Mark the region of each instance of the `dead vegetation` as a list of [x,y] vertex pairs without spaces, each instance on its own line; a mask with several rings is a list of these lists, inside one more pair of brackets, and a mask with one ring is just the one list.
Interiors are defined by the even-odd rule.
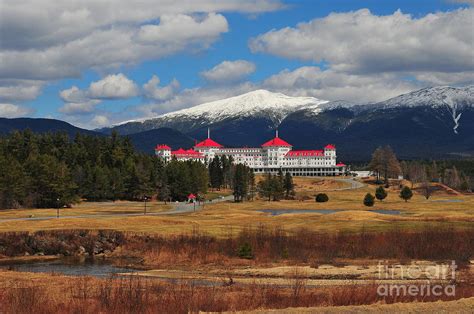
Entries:
[[330,262],[337,258],[397,259],[454,260],[461,264],[469,261],[474,251],[474,229],[460,230],[449,228],[428,227],[415,231],[407,231],[399,229],[381,232],[369,232],[364,230],[357,232],[319,233],[305,229],[289,232],[281,228],[272,228],[260,225],[254,228],[247,227],[235,234],[230,230],[227,237],[219,238],[196,231],[189,234],[182,234],[178,236],[169,236],[129,233],[106,230],[93,231],[85,230],[63,231],[45,231],[33,233],[21,232],[0,233],[0,254],[8,257],[30,255],[40,253],[46,255],[75,255],[87,253],[91,255],[105,253],[109,256],[122,257],[138,257],[143,259],[144,265],[163,267],[171,263],[175,264],[192,265],[196,264],[261,263],[276,261],[291,261],[301,263],[309,263]]
[[[32,283],[30,275],[11,272],[0,272],[2,287],[0,291],[0,305],[3,313],[168,313],[196,313],[200,311],[216,312],[225,311],[246,311],[258,309],[281,309],[291,307],[335,306],[362,305],[378,303],[410,302],[417,301],[429,302],[442,300],[446,301],[474,296],[474,287],[467,285],[457,285],[456,296],[426,296],[422,300],[411,296],[394,297],[390,296],[378,296],[377,285],[317,287],[307,286],[303,279],[297,279],[291,284],[285,287],[254,283],[247,285],[213,286],[198,286],[191,281],[184,281],[177,284],[167,284],[144,278],[133,276],[102,279],[83,277],[75,278],[42,274],[34,274]],[[42,285],[34,284],[41,279]]]

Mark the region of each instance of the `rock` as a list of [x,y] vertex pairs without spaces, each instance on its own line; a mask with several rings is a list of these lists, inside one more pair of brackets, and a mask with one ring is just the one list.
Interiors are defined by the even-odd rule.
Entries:
[[26,253],[25,251],[24,256],[30,256],[30,255],[27,251]]
[[79,246],[78,250],[78,254],[80,255],[84,255],[82,254],[86,253],[86,250],[83,246]]

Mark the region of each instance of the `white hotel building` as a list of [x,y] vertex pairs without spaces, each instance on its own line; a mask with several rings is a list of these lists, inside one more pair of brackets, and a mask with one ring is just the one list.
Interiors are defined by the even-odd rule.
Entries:
[[211,161],[215,156],[220,156],[224,155],[233,157],[234,163],[239,163],[244,164],[253,169],[255,173],[271,173],[276,174],[280,169],[284,172],[290,172],[292,176],[334,176],[344,174],[346,170],[346,164],[336,162],[336,150],[335,146],[330,144],[325,146],[323,150],[292,150],[292,145],[278,137],[278,130],[275,137],[256,148],[225,148],[220,144],[211,139],[208,131],[208,138],[196,144],[193,149],[185,150],[181,148],[173,152],[169,146],[162,144],[156,146],[155,151],[156,156],[168,161],[172,158],[179,160],[195,160],[207,163]]

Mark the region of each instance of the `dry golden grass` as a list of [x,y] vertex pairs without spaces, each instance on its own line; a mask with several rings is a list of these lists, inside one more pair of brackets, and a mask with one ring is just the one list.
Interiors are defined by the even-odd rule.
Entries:
[[[72,208],[60,208],[60,217],[91,215],[102,215],[125,214],[140,214],[144,213],[145,206],[145,202],[118,201],[113,202],[84,202],[72,206]],[[29,218],[52,217],[57,216],[57,208],[47,208],[45,209],[20,209],[0,210],[0,219],[19,218]],[[147,213],[157,213],[170,210],[173,207],[168,203],[154,201],[152,202],[147,202],[146,207]]]
[[274,310],[260,310],[248,312],[247,313],[263,314],[264,313],[272,314],[281,313],[289,314],[304,313],[350,313],[354,314],[359,313],[410,313],[414,314],[419,313],[437,313],[441,314],[460,313],[470,313],[474,312],[474,297],[469,298],[465,298],[453,301],[421,302],[406,303],[384,304],[363,305],[351,306],[318,307],[298,308],[290,308]]
[[[383,230],[387,228],[415,228],[439,224],[444,226],[448,225],[459,228],[474,228],[474,196],[454,196],[438,191],[428,200],[416,193],[409,202],[405,202],[398,197],[398,188],[390,188],[388,197],[382,202],[378,201],[370,208],[364,206],[362,201],[366,192],[374,193],[375,186],[367,186],[356,190],[328,191],[329,202],[317,203],[313,200],[303,201],[285,200],[278,202],[271,202],[256,200],[252,202],[236,203],[228,202],[224,203],[206,204],[203,210],[194,213],[166,216],[108,217],[78,218],[68,218],[31,221],[0,221],[0,232],[9,231],[27,231],[65,229],[114,229],[124,231],[171,234],[179,234],[196,230],[218,236],[225,236],[231,230],[236,232],[244,227],[264,224],[270,227],[280,226],[288,230],[295,230],[303,227],[312,230],[330,232],[345,230],[356,231],[362,228],[369,230]],[[114,213],[122,213],[128,208],[140,214],[143,210],[143,203],[118,202],[114,203],[84,203],[71,209],[62,209],[62,215]],[[299,214],[287,214],[274,216],[258,211],[262,209],[330,209],[343,211],[327,215],[315,213]],[[55,209],[0,211],[0,219],[7,218],[34,216],[50,216],[55,214]],[[400,210],[401,215],[389,215],[374,213],[367,210]],[[168,205],[154,203],[150,213],[170,209]],[[315,178],[298,178],[298,180],[308,184]],[[136,210],[133,206],[140,206]]]

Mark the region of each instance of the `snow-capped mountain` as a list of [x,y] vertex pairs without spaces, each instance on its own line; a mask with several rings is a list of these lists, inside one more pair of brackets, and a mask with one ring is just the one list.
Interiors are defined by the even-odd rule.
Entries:
[[285,95],[281,93],[275,93],[265,90],[257,90],[229,98],[206,103],[197,106],[166,114],[159,118],[164,120],[173,119],[180,117],[184,117],[204,119],[214,123],[222,121],[231,118],[240,117],[240,118],[260,116],[267,116],[278,125],[289,113],[311,106],[316,106],[329,102],[312,97],[293,97]]
[[441,86],[425,88],[395,97],[378,103],[374,105],[378,108],[387,109],[385,108],[404,107],[429,106],[432,107],[456,107],[460,108],[466,106],[474,106],[474,85],[470,85],[465,87],[457,87]]
[[256,90],[244,94],[224,99],[201,104],[190,108],[164,114],[155,118],[143,120],[129,121],[113,127],[123,134],[127,134],[163,127],[171,127],[186,132],[202,127],[234,119],[262,118],[271,121],[274,127],[278,126],[287,115],[294,112],[310,106],[315,107],[328,102],[312,97],[293,97],[285,95],[281,93],[275,93],[265,90]]
[[446,86],[442,86],[426,88],[398,96],[390,99],[373,105],[373,108],[381,109],[385,109],[407,107],[430,107],[440,111],[444,110],[449,113],[453,121],[453,132],[457,135],[463,109],[474,106],[474,85],[459,88]]
[[149,120],[129,122],[103,131],[108,132],[115,128],[119,133],[136,135],[144,133],[142,140],[144,150],[151,151],[156,144],[166,139],[161,136],[157,137],[148,131],[163,128],[169,128],[182,132],[184,137],[199,140],[207,137],[207,128],[210,127],[212,139],[226,146],[258,146],[272,137],[278,127],[280,136],[299,149],[313,149],[331,143],[338,145],[338,153],[344,160],[366,160],[377,146],[390,144],[401,158],[427,158],[453,156],[474,156],[474,85],[465,87],[437,87],[427,88],[401,95],[378,103],[360,104],[348,101],[333,101],[329,102],[310,97],[292,97],[263,90],[259,90],[230,98],[211,102],[167,114]]

